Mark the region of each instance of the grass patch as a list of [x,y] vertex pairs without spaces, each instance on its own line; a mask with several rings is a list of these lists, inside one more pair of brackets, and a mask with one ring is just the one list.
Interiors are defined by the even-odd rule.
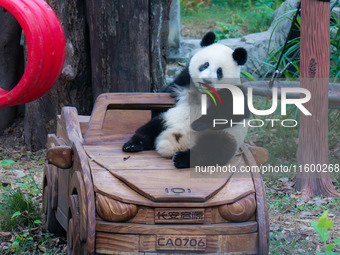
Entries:
[[[26,169],[29,167],[27,175],[15,183],[1,180],[0,184],[0,254],[65,254],[65,242],[64,238],[53,235],[44,231],[43,216],[41,208],[42,202],[42,197],[41,184],[38,180],[40,179],[39,174],[43,165],[45,160],[40,158],[40,153],[25,152],[21,151],[12,151],[11,155],[14,160],[10,159],[0,160],[0,169],[4,174],[7,173],[10,177],[10,173],[14,171],[22,171],[16,169]],[[22,155],[19,161],[15,157]],[[3,151],[8,159],[6,150]],[[26,171],[22,170],[23,174]],[[5,187],[1,183],[4,183]]]
[[272,20],[273,12],[285,1],[281,0],[261,0],[255,1],[251,0],[233,1],[209,0],[211,1],[189,0],[181,0],[181,11],[182,33],[184,37],[196,38],[201,37],[208,31],[215,30],[218,38],[219,39],[231,38],[256,32],[264,31],[268,29]]

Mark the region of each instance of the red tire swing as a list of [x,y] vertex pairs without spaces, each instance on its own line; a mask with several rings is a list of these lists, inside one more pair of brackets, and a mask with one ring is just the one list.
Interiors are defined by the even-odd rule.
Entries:
[[27,44],[28,52],[28,58],[25,71],[20,81],[12,90],[8,91],[0,88],[0,108],[27,103],[37,99],[50,90],[58,78],[62,70],[65,59],[65,37],[60,23],[56,15],[47,3],[42,0],[0,0],[0,7],[4,8],[12,14],[17,19],[23,30]]

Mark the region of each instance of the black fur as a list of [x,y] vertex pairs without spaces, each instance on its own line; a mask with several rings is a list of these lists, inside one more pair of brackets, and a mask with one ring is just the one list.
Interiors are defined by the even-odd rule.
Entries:
[[244,65],[246,63],[247,59],[247,51],[243,48],[240,47],[235,49],[232,55],[234,60],[239,64],[237,65]]
[[175,79],[173,82],[172,82],[161,91],[165,93],[170,93],[170,96],[176,100],[177,102],[178,91],[178,87],[189,87],[190,85],[191,78],[189,73],[189,69],[188,64]]
[[205,47],[210,45],[214,43],[216,38],[216,36],[214,32],[210,32],[206,33],[202,39],[200,45],[202,46],[200,47]]
[[160,133],[165,129],[161,115],[158,115],[153,118],[147,123],[138,129],[128,142],[126,142],[123,146],[123,151],[128,152],[137,152],[145,150],[154,150],[155,148],[155,140]]
[[214,166],[218,165],[222,166],[229,162],[229,160],[233,157],[236,150],[237,146],[236,142],[232,136],[225,133],[217,132],[212,133],[204,133],[199,137],[197,142],[191,150],[176,153],[173,158],[174,164],[177,168],[186,168],[200,166]]

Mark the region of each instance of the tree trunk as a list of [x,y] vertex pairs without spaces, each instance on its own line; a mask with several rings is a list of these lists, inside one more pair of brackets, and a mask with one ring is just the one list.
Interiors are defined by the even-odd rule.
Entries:
[[81,0],[74,1],[60,0],[49,0],[47,1],[56,13],[63,27],[66,39],[66,61],[61,75],[55,86],[43,97],[33,102],[26,104],[25,115],[25,142],[28,148],[34,150],[40,149],[45,147],[47,134],[56,131],[56,116],[59,114],[62,107],[67,105],[74,106],[78,109],[79,114],[90,114],[93,106],[93,100],[91,84],[90,58],[89,54],[88,31],[86,20],[85,2]]
[[[9,91],[16,85],[22,75],[22,71],[20,67],[20,52],[22,51],[20,46],[21,28],[19,24],[13,16],[9,12],[4,9],[0,7],[0,54],[0,84],[1,88]],[[15,119],[17,107],[10,107],[6,108],[0,109],[0,136],[4,130],[12,124]]]
[[166,84],[165,75],[165,71],[168,53],[169,22],[170,12],[170,8],[172,0],[165,0],[161,1],[157,0],[150,0],[150,43],[151,65],[151,91],[155,92],[159,92]]
[[304,106],[311,112],[312,116],[306,116],[301,113],[300,118],[299,144],[297,154],[298,164],[302,166],[303,171],[298,173],[296,188],[302,192],[302,196],[305,200],[318,195],[322,195],[326,197],[338,195],[332,183],[329,171],[322,173],[314,172],[313,174],[309,169],[321,167],[328,164],[328,86],[330,63],[330,32],[329,28],[330,12],[330,3],[313,0],[302,0],[301,3],[301,70],[301,87],[308,89],[311,93],[311,100]]
[[143,92],[158,91],[160,87],[164,85],[164,74],[167,49],[169,0],[126,0],[108,1],[86,0],[90,34],[92,77],[92,85],[95,99],[100,94],[104,92]]
[[128,0],[106,1],[89,0],[83,1],[47,0],[61,21],[65,33],[67,54],[65,65],[60,78],[51,91],[43,97],[26,105],[25,120],[25,141],[28,148],[36,150],[45,147],[47,134],[56,130],[56,115],[60,113],[61,107],[67,105],[75,106],[80,114],[90,114],[93,106],[93,101],[100,94],[106,92],[145,92],[158,91],[165,83],[164,76],[167,52],[168,26],[170,0]]

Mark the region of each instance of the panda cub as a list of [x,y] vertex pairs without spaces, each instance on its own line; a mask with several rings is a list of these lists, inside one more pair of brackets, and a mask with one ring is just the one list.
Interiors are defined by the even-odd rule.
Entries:
[[[162,157],[172,158],[176,168],[186,168],[198,166],[208,166],[225,165],[235,154],[242,144],[247,133],[247,126],[243,124],[245,119],[249,118],[249,111],[245,98],[244,115],[233,115],[233,97],[229,89],[215,89],[215,84],[228,84],[240,86],[240,66],[247,61],[247,52],[242,48],[232,50],[226,46],[214,42],[216,38],[214,32],[208,32],[201,41],[201,48],[191,59],[189,63],[170,85],[165,88],[163,92],[168,92],[176,101],[175,106],[165,112],[155,114],[149,122],[138,129],[129,141],[124,144],[122,149],[126,152],[136,152],[146,150],[156,150]],[[205,115],[201,115],[201,103],[202,93],[208,93],[209,89],[219,94],[218,106],[211,97],[207,96],[207,109]],[[221,119],[228,120],[228,124],[213,126],[213,119]],[[229,122],[239,123],[231,126]]]

